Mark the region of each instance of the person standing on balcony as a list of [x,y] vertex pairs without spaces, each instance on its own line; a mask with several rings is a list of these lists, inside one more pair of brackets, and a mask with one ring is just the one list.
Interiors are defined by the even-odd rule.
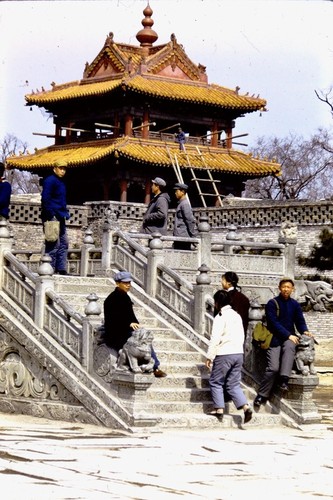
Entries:
[[241,374],[244,358],[243,343],[244,345],[244,333],[241,316],[233,310],[230,304],[230,294],[224,290],[220,290],[214,294],[214,299],[215,309],[217,313],[214,318],[212,332],[208,348],[206,363],[206,367],[211,370],[209,382],[214,408],[209,414],[218,418],[222,422],[226,400],[224,395],[228,394],[238,410],[243,408],[244,414],[244,423],[250,422],[252,415],[252,410],[241,388]]
[[175,134],[175,141],[179,143],[179,147],[180,151],[184,151],[185,148],[186,136],[185,132],[183,131],[181,127],[178,128],[178,133]]
[[[178,202],[175,214],[173,235],[177,237],[196,237],[196,228],[195,230],[196,221],[194,216],[189,202],[187,197],[188,185],[181,183],[177,183],[174,187],[175,195],[178,201]],[[175,241],[173,244],[173,248],[183,250],[191,250],[191,243],[187,242]]]
[[[114,278],[116,285],[114,291],[110,293],[104,302],[104,331],[103,340],[107,346],[118,352],[124,345],[131,336],[133,332],[141,327],[133,309],[133,303],[128,294],[131,287],[132,275],[126,271],[117,272]],[[160,363],[153,348],[152,349],[151,357],[155,360],[153,370],[154,376],[160,378],[168,375],[159,368]]]
[[166,235],[167,233],[168,211],[170,202],[170,198],[169,194],[163,191],[166,186],[166,182],[161,178],[157,177],[151,181],[152,183],[151,190],[154,196],[148,205],[147,210],[143,217],[143,223],[141,229],[142,233],[151,234],[158,231],[162,235]]
[[0,220],[5,219],[7,220],[9,217],[9,209],[11,194],[11,186],[9,182],[5,179],[4,175],[5,167],[4,163],[0,162]]
[[66,186],[63,179],[66,173],[66,168],[67,164],[64,162],[58,162],[53,169],[53,173],[44,179],[43,184],[43,188],[41,198],[41,217],[43,222],[55,220],[59,221],[59,235],[57,240],[51,242],[45,240],[45,253],[49,255],[52,259],[51,264],[55,272],[62,275],[67,275],[68,240],[66,228],[66,221],[70,217],[67,209],[66,192]]
[[247,332],[249,319],[249,312],[250,304],[249,300],[240,290],[238,284],[239,279],[237,273],[229,271],[222,275],[222,288],[227,291],[230,295],[230,304],[233,309],[241,316],[244,330],[245,337]]

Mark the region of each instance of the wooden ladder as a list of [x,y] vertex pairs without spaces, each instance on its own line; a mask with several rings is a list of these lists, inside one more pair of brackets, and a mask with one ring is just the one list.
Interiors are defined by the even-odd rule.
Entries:
[[[184,182],[179,164],[177,156],[177,153],[174,153],[174,157],[172,157],[172,155],[168,146],[166,145],[165,145],[168,155],[174,169],[177,180],[180,183],[184,183]],[[187,194],[187,198],[189,202],[190,206],[191,205],[188,193]]]
[[[205,197],[209,197],[213,196],[216,197],[219,202],[220,206],[222,206],[222,199],[215,183],[221,181],[213,178],[211,171],[208,167],[205,160],[204,156],[200,150],[198,146],[196,146],[197,154],[200,156],[201,160],[205,167],[205,171],[207,174],[207,178],[200,178],[196,176],[194,171],[190,163],[187,153],[186,154],[187,160],[190,167],[191,172],[192,176],[193,176],[191,180],[195,182],[198,192],[204,207],[207,207]],[[200,182],[207,183],[207,182],[211,183],[212,187],[213,187],[214,193],[207,193],[202,191],[200,184]]]

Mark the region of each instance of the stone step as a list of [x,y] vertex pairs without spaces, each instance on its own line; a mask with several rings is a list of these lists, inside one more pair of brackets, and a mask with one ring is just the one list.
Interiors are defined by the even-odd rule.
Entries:
[[211,394],[209,388],[193,388],[189,389],[185,388],[170,388],[161,386],[159,387],[154,386],[147,391],[147,399],[149,403],[167,404],[165,405],[173,404],[177,405],[184,402],[186,407],[190,403],[196,402],[199,403],[203,403],[209,402],[211,405]]
[[167,377],[163,378],[156,378],[154,381],[153,388],[157,390],[162,387],[162,390],[169,388],[175,391],[175,390],[187,388],[188,390],[193,389],[204,389],[209,388],[209,375],[200,375],[200,376],[183,373],[179,373],[175,374],[170,372]]
[[218,419],[213,416],[203,414],[188,413],[181,415],[178,413],[160,414],[156,413],[154,416],[159,420],[157,427],[162,428],[184,429],[185,428],[194,430],[195,429],[206,430],[224,428],[257,428],[261,429],[265,428],[278,427],[282,427],[282,417],[277,414],[257,414],[254,412],[252,419],[249,423],[245,424],[243,422],[243,411],[238,411],[234,414],[225,414],[222,422],[219,422]]
[[[186,350],[189,349],[185,341],[177,339],[159,338],[154,335],[153,345],[155,349],[160,352],[164,352],[168,351],[172,353],[176,352],[184,354],[185,359],[188,353],[197,354],[197,356],[201,355],[190,350]],[[198,361],[200,361],[200,358],[198,356]]]
[[[134,309],[142,327],[150,330],[153,334],[154,340],[153,345],[161,364],[161,369],[167,372],[168,376],[164,378],[154,378],[153,384],[146,392],[147,408],[151,415],[158,419],[158,427],[179,429],[184,428],[213,429],[217,428],[242,427],[243,423],[243,412],[236,409],[232,402],[226,404],[225,415],[222,424],[216,418],[205,414],[213,408],[209,383],[209,371],[205,365],[205,356],[190,347],[187,342],[168,329],[162,322],[143,306],[137,303],[133,296]],[[56,287],[59,294],[75,309],[84,314],[84,309],[88,303],[87,296],[91,293],[97,294],[101,308],[101,324],[103,321],[103,301],[112,290],[113,286],[108,279],[100,278],[89,278],[88,282],[83,278],[57,277]],[[271,414],[271,407],[269,403],[260,409],[260,413],[254,413],[252,420],[245,427],[269,427],[282,425],[280,416]],[[244,386],[243,389],[248,401],[252,404],[254,398],[253,393]]]
[[201,354],[193,352],[179,353],[168,352],[160,350],[154,344],[154,348],[161,365],[163,365],[163,369],[169,369],[169,372],[175,374],[189,374],[199,376],[203,373],[206,373],[207,369],[201,362]]
[[[191,381],[195,384],[191,387],[179,385],[174,385],[167,383],[167,378],[162,379],[158,379],[162,382],[152,385],[147,391],[147,401],[165,402],[166,404],[173,403],[177,404],[181,402],[190,403],[196,402],[198,403],[202,402],[204,403],[208,402],[212,404],[211,392],[210,391],[208,379],[198,379]],[[243,386],[243,391],[248,402],[252,407],[253,394],[245,388]],[[231,401],[225,404],[228,411],[236,411],[237,409]],[[271,407],[269,403],[262,408],[261,412],[271,413]]]
[[82,295],[87,294],[87,290],[89,290],[89,293],[96,293],[99,297],[99,293],[104,298],[112,291],[114,287],[112,283],[106,278],[99,278],[93,277],[87,278],[76,276],[66,276],[54,275],[55,285],[55,291],[58,293],[74,293]]

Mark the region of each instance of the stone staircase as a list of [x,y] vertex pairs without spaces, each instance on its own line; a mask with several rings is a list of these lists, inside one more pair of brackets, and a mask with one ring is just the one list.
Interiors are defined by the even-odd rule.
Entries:
[[[150,330],[154,336],[154,347],[161,364],[161,368],[169,374],[166,378],[154,378],[153,383],[147,391],[147,412],[158,421],[157,427],[164,428],[198,428],[205,429],[221,427],[242,427],[243,412],[236,409],[232,403],[226,404],[226,413],[222,423],[214,417],[205,414],[212,406],[209,385],[209,373],[204,364],[205,359],[204,354],[196,350],[189,342],[164,320],[160,319],[147,303],[147,298],[138,287],[133,287],[131,296],[136,314],[142,326]],[[87,303],[87,296],[94,292],[99,298],[99,303],[103,312],[103,302],[106,297],[114,288],[114,281],[108,278],[87,278],[55,276],[55,291],[75,309],[82,314]],[[283,417],[279,414],[274,414],[269,403],[259,414],[254,413],[252,421],[247,426],[258,426],[262,427],[283,425]],[[255,395],[254,391],[244,385],[243,388],[250,403]],[[103,320],[103,314],[101,314],[101,324]]]

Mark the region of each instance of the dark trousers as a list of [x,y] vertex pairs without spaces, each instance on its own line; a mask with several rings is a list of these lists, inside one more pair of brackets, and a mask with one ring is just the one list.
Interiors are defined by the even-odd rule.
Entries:
[[189,242],[174,241],[173,246],[174,249],[183,250],[191,250],[191,243]]
[[278,376],[289,379],[292,369],[295,357],[296,346],[291,340],[286,340],[281,346],[271,347],[267,350],[267,365],[264,376],[259,388],[258,394],[266,398],[269,398],[271,391]]
[[52,259],[51,264],[55,272],[62,271],[67,271],[67,266],[68,244],[68,239],[66,229],[65,221],[60,221],[60,231],[58,240],[54,242],[45,241],[45,253],[49,255]]

